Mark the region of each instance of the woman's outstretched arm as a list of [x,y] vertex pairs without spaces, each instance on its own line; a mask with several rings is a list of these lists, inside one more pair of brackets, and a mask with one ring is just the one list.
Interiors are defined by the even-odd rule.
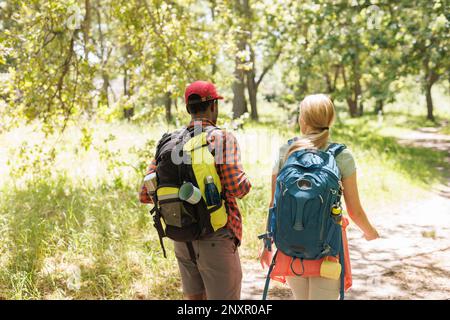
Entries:
[[362,231],[366,240],[373,240],[379,237],[377,230],[372,226],[361,204],[358,191],[357,182],[357,177],[356,172],[351,175],[341,180],[344,188],[343,192],[347,210],[350,217],[355,223]]
[[[272,256],[273,258],[272,252],[267,249],[265,245],[264,244],[261,250],[260,249],[259,258],[260,262],[263,269],[265,268],[265,266],[269,267],[272,261]],[[271,185],[271,197],[270,201],[269,208],[273,207],[275,188],[276,188],[276,180],[277,174],[275,173],[276,174],[272,174]],[[267,231],[267,229],[269,221],[269,216],[268,216],[266,228]]]
[[277,174],[272,174],[271,185],[271,198],[269,206],[269,208],[272,208],[274,203],[274,195],[276,186],[276,182]]

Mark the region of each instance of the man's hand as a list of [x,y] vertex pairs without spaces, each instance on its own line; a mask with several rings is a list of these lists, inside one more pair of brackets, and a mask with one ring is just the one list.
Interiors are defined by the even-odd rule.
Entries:
[[139,196],[139,199],[141,203],[146,204],[152,204],[153,202],[151,198],[148,194],[147,192],[147,188],[144,186],[142,186]]

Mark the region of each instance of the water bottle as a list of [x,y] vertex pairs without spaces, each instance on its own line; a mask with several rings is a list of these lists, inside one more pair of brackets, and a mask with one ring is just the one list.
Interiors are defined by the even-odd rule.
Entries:
[[342,208],[338,205],[333,205],[331,210],[332,216],[332,217],[336,223],[340,223],[342,218]]
[[148,195],[153,196],[157,188],[157,180],[156,173],[154,172],[145,176],[144,179],[143,183],[147,190]]
[[206,202],[207,206],[212,206],[219,205],[221,200],[220,195],[216,186],[214,183],[214,180],[212,176],[207,176],[205,179],[205,192]]

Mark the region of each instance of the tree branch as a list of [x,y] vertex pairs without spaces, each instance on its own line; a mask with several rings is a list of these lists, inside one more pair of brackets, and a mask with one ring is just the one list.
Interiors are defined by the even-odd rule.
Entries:
[[282,49],[280,48],[270,63],[263,68],[263,70],[258,79],[256,82],[256,87],[260,87],[259,86],[262,81],[264,77],[267,73],[275,64],[279,58],[282,52]]

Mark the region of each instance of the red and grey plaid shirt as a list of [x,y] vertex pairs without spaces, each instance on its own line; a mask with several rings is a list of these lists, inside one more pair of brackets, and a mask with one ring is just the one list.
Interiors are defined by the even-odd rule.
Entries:
[[[250,190],[251,184],[243,170],[240,160],[240,150],[236,139],[232,133],[221,130],[212,130],[208,132],[207,139],[210,151],[214,150],[216,155],[215,160],[216,169],[221,181],[222,189],[225,190],[225,199],[228,216],[228,221],[226,227],[232,231],[234,235],[238,238],[239,242],[242,240],[242,218],[235,198],[243,198]],[[202,127],[210,126],[214,126],[212,122],[206,119],[197,119],[190,122],[188,128],[201,124]],[[145,187],[142,187],[140,194],[140,201],[143,203],[153,203],[148,195]],[[156,171],[157,163],[155,159],[153,159],[147,170],[147,174],[151,173]],[[222,155],[223,159],[217,158]],[[225,152],[218,152],[222,150]]]

